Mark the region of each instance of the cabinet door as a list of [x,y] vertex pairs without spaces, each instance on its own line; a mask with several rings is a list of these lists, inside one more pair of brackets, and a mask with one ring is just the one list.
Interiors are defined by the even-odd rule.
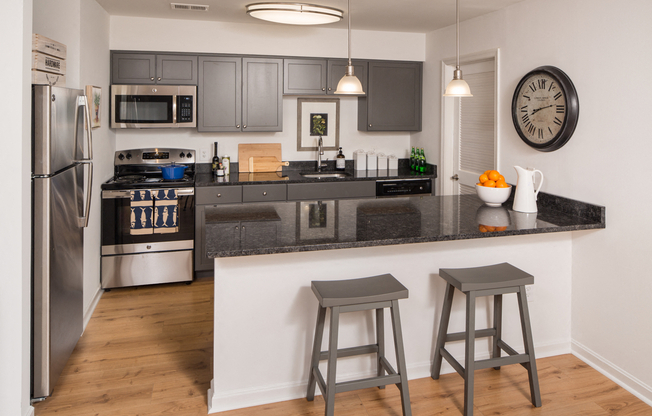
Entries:
[[156,56],[153,54],[142,54],[114,53],[112,56],[112,65],[111,80],[112,84],[155,84],[156,66]]
[[197,68],[198,58],[195,56],[179,55],[157,55],[156,60],[157,84],[185,85],[197,85],[198,70]]
[[241,104],[242,100],[242,58],[236,57],[199,57],[199,64],[197,126],[199,132],[232,132],[241,130],[242,110]]
[[275,246],[277,242],[278,224],[280,224],[280,221],[241,221],[241,249],[251,249]]
[[[335,60],[331,58],[328,62],[328,81],[327,94],[334,94],[337,88],[339,82],[346,72],[346,67],[348,64],[348,60],[344,59]],[[367,79],[368,61],[352,60],[352,64],[354,67],[354,74],[360,81],[362,85],[363,91],[367,92]]]
[[284,82],[283,93],[289,95],[321,95],[326,93],[327,75],[327,61],[314,59],[284,59]]
[[282,103],[283,65],[283,59],[249,58],[242,58],[243,69],[242,90],[242,131],[282,131],[283,107]]
[[368,68],[368,89],[366,96],[358,98],[358,130],[367,131],[421,131],[421,109],[422,63],[418,62],[411,63],[397,62],[375,62],[371,61]]
[[215,237],[206,240],[206,252],[238,250],[240,247],[240,222],[219,222],[215,223],[206,223],[206,234],[209,234]]

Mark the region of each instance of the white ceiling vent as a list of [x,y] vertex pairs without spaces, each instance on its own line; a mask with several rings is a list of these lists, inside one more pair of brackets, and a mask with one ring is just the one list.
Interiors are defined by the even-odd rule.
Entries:
[[187,4],[179,3],[170,3],[173,10],[179,10],[200,11],[208,11],[209,7],[208,5]]

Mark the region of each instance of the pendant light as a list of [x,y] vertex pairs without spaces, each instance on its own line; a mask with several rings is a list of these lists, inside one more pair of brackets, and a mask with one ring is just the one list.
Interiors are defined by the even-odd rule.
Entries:
[[339,82],[335,91],[334,94],[351,95],[365,95],[360,81],[354,74],[354,68],[351,59],[351,21],[350,0],[347,1],[348,25],[348,64],[346,67],[346,73]]
[[450,97],[472,97],[472,95],[468,83],[462,79],[462,72],[460,68],[459,59],[460,54],[459,53],[459,0],[456,0],[456,68],[454,71],[453,80],[448,85],[443,96]]
[[273,3],[257,3],[246,5],[247,13],[252,17],[276,23],[300,25],[313,25],[333,23],[341,20],[343,16],[343,12],[341,10],[329,7],[309,4],[295,3],[286,3],[277,2]]

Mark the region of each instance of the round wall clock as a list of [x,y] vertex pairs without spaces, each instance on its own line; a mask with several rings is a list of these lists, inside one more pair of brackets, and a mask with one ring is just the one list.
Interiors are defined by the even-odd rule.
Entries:
[[551,66],[541,66],[527,73],[521,80],[515,90],[512,102],[512,119],[517,132],[523,141],[536,150],[547,152],[557,150],[567,143],[576,128],[579,115],[579,102],[577,92],[570,78],[561,69]]

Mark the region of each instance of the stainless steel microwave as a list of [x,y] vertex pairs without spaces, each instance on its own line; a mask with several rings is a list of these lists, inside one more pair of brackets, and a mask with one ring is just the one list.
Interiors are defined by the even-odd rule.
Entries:
[[197,87],[188,85],[181,86],[163,85],[111,85],[111,103],[110,108],[111,128],[173,128],[196,127],[196,105]]

